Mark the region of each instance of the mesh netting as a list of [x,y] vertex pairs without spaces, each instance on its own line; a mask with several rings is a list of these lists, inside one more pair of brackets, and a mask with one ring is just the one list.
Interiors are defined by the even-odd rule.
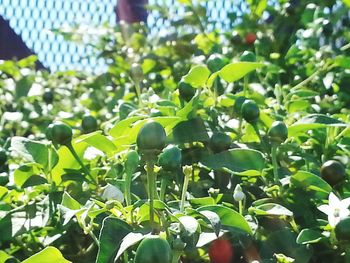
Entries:
[[[92,53],[88,46],[67,41],[62,36],[52,33],[49,29],[59,28],[65,25],[81,24],[92,25],[96,26],[105,23],[115,26],[116,20],[114,10],[117,0],[0,0],[0,14],[9,21],[11,26],[17,34],[21,35],[24,41],[38,56],[40,61],[47,67],[53,71],[74,69],[91,71],[97,68],[102,69],[105,64],[103,60],[99,60],[95,57],[91,55]],[[219,20],[220,25],[213,23],[211,27],[220,26],[226,29],[231,26],[228,19],[229,11],[233,11],[242,10],[242,4],[236,4],[241,1],[221,0],[212,0],[207,2],[209,15],[215,21]],[[151,13],[148,19],[148,24],[153,32],[159,30],[164,26],[163,22],[159,20],[156,13]],[[175,0],[150,0],[150,4],[167,5],[171,8],[174,13],[182,11],[174,6]]]

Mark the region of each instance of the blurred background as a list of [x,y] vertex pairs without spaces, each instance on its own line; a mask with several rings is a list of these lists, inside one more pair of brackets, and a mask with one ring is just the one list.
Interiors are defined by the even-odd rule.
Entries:
[[[116,20],[115,7],[118,0],[0,0],[0,16],[7,20],[16,33],[20,35],[27,46],[37,54],[39,60],[44,66],[52,71],[79,70],[94,72],[97,70],[102,72],[105,68],[105,63],[103,59],[98,59],[93,53],[93,49],[85,44],[88,42],[85,38],[81,44],[66,40],[63,35],[54,33],[56,29],[67,30],[71,27],[78,25],[85,37],[98,34],[98,30],[92,28],[106,24],[116,26]],[[207,16],[211,18],[214,22],[211,27],[223,27],[228,30],[233,20],[228,17],[231,14],[243,13],[246,9],[245,3],[238,3],[246,1],[222,0],[210,0],[205,2],[207,9]],[[158,34],[163,30],[167,31],[167,26],[161,18],[160,20],[159,11],[156,7],[162,8],[167,7],[174,15],[185,12],[177,4],[177,0],[150,0],[149,5],[154,7],[149,13],[147,25],[151,34]]]

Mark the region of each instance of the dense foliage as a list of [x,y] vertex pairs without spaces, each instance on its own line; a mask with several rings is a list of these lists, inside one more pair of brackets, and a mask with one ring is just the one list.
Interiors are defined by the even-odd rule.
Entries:
[[[75,71],[51,73],[34,71],[35,57],[16,62],[6,61],[0,63],[0,170],[0,263],[19,262],[94,262],[98,263],[121,262],[211,262],[218,263],[241,262],[334,262],[350,262],[350,165],[350,66],[349,1],[271,1],[246,1],[246,12],[230,13],[230,29],[218,25],[214,30],[209,29],[216,23],[208,17],[204,1],[177,0],[184,12],[181,16],[173,16],[165,5],[149,7],[161,16],[167,31],[151,34],[144,25],[120,25],[116,28],[100,27],[101,34],[90,43],[108,64],[106,72],[98,75]],[[64,31],[65,37],[77,40],[81,37],[81,30]]]

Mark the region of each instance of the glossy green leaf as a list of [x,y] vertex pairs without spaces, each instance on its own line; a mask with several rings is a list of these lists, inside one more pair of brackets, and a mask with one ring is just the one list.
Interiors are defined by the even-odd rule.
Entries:
[[206,66],[202,65],[197,65],[190,70],[188,74],[183,77],[184,81],[189,84],[193,87],[195,88],[204,87],[210,75],[210,71]]
[[255,70],[264,66],[264,64],[255,62],[235,62],[230,64],[229,64],[222,68],[219,72],[219,76],[223,79],[228,82],[233,82],[238,80],[242,78],[249,73]]
[[100,244],[96,261],[96,263],[113,263],[116,255],[118,251],[125,236],[132,231],[131,227],[125,222],[117,218],[113,217],[106,217],[103,221],[99,239]]
[[267,0],[249,0],[247,1],[250,7],[251,11],[251,13],[260,18],[262,15],[264,11],[267,7]]
[[173,128],[173,132],[171,138],[168,140],[172,141],[177,144],[184,143],[201,142],[210,140],[207,132],[206,127],[202,119],[198,118],[194,118],[196,119],[192,119],[185,121],[183,121],[179,123]]
[[332,191],[332,187],[325,181],[320,177],[312,173],[304,171],[300,171],[298,172],[292,176],[290,180],[292,185],[296,187],[300,187],[307,190],[319,192],[317,193],[323,193],[327,195]]
[[218,205],[215,205],[211,206],[204,206],[197,209],[198,212],[205,211],[210,211],[216,213],[220,218],[221,225],[238,229],[252,235],[253,233],[248,223],[242,215],[232,209],[229,208],[224,206]]
[[[49,168],[49,149],[47,145],[41,142],[33,141],[23,137],[13,137],[11,140],[11,148],[18,153],[25,159],[29,162],[34,162],[41,165],[47,172]],[[51,148],[51,158],[50,162],[52,168],[57,164],[58,160],[58,156],[55,150]]]
[[0,250],[0,263],[6,263],[7,260],[13,257],[11,257],[11,256],[4,251]]
[[296,240],[297,243],[300,244],[312,244],[317,243],[323,239],[326,239],[326,237],[319,231],[314,230],[310,229],[303,229],[299,234]]
[[132,124],[139,120],[143,119],[143,117],[139,116],[135,116],[137,117],[131,117],[127,119],[123,120],[120,121],[113,126],[109,131],[109,133],[112,137],[117,138],[121,136],[131,130],[132,126]]
[[288,131],[289,137],[292,137],[297,135],[300,133],[304,133],[308,131],[309,130],[315,129],[324,128],[328,126],[347,126],[343,122],[329,116],[321,114],[311,114],[304,117],[303,118],[292,125],[288,127]]
[[213,228],[217,236],[218,236],[220,232],[221,226],[220,218],[215,212],[209,211],[203,210],[205,211],[200,211],[200,214],[204,216],[209,221]]
[[15,170],[14,175],[14,181],[16,185],[17,186],[21,188],[28,179],[32,176],[38,174],[40,174],[40,169],[34,164],[26,164],[21,166]]
[[228,169],[233,172],[240,173],[253,170],[261,172],[265,166],[265,160],[262,153],[258,151],[249,149],[231,149],[231,150],[203,157],[201,161],[202,164],[212,169],[216,170],[220,170],[224,167]]
[[130,247],[142,240],[145,236],[143,234],[139,233],[135,233],[131,232],[124,237],[121,243],[118,251],[116,256],[114,260],[114,262]]
[[254,207],[255,208],[249,210],[253,211],[256,215],[267,216],[289,216],[289,217],[293,216],[293,212],[286,208],[278,204],[272,203],[267,203]]
[[110,156],[111,155],[117,150],[117,147],[113,144],[114,143],[105,136],[99,131],[96,132],[91,133],[78,137],[75,142],[77,143],[77,144],[81,142],[85,142],[91,146],[95,147],[95,148],[100,150],[106,154]]
[[19,80],[16,84],[16,91],[15,95],[16,99],[27,96],[29,91],[31,88],[34,82],[35,78],[33,75],[28,75]]
[[[61,146],[58,151],[59,160],[57,164],[52,170],[52,176],[53,180],[57,185],[61,183],[62,180],[61,176],[65,174],[65,170],[68,169],[81,169],[81,167],[67,147],[63,146]],[[84,142],[77,144],[73,141],[72,145],[80,158],[83,159],[83,157],[84,153],[88,146],[88,144]]]
[[188,236],[192,235],[196,232],[197,232],[199,225],[198,221],[194,218],[190,216],[182,216],[179,218],[178,219],[183,228],[184,232],[186,232],[187,237]]
[[24,263],[67,263],[72,262],[67,260],[66,260],[58,249],[50,246],[46,248],[27,259],[21,262]]

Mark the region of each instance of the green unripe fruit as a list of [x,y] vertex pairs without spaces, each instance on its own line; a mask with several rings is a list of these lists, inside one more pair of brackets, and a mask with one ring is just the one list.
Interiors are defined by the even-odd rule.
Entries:
[[284,142],[288,137],[288,129],[284,122],[280,121],[274,121],[268,132],[268,135],[271,141],[271,142],[280,144]]
[[72,128],[67,125],[63,123],[54,123],[51,130],[52,141],[57,144],[64,145],[68,145],[71,143],[72,137]]
[[210,148],[216,153],[218,153],[229,149],[232,141],[230,136],[222,132],[214,132],[210,139]]
[[172,171],[177,169],[181,166],[182,158],[181,150],[178,147],[174,146],[173,147],[162,150],[164,151],[160,154],[158,162],[160,166],[162,166],[163,169],[167,171]]
[[246,121],[250,123],[252,123],[258,120],[260,113],[259,107],[257,105],[254,101],[250,100],[246,100],[242,105],[241,111],[243,119]]
[[140,130],[137,136],[137,144],[138,148],[140,151],[149,150],[161,150],[165,147],[166,143],[166,134],[164,129],[162,125],[157,122],[152,121],[145,124],[144,125]]
[[185,81],[180,81],[178,85],[178,86],[180,97],[186,101],[190,101],[195,94],[195,90],[190,84],[183,82]]
[[332,186],[333,186],[341,182],[346,179],[346,174],[344,166],[339,162],[334,160],[329,160],[324,163],[321,167],[320,172],[321,176],[326,182]]
[[51,124],[46,128],[45,133],[45,135],[48,140],[52,141],[52,129],[54,125],[55,124]]
[[240,96],[236,98],[235,102],[233,108],[234,106],[234,110],[237,114],[241,115],[242,106],[244,102],[246,99],[246,97],[242,96]]
[[216,72],[218,71],[226,65],[225,60],[223,55],[219,54],[212,54],[207,60],[207,65],[210,71],[212,72]]
[[249,51],[244,51],[240,57],[240,61],[245,62],[256,62],[256,57],[254,53]]
[[172,257],[172,252],[170,246],[166,240],[157,236],[150,236],[143,239],[137,248],[134,263],[171,263]]
[[338,241],[342,241],[349,242],[350,240],[350,217],[347,217],[343,219],[335,226],[335,234]]
[[50,90],[46,90],[43,95],[43,99],[46,104],[51,104],[53,102],[54,98],[54,93]]
[[90,133],[97,130],[98,129],[98,125],[97,121],[95,117],[88,115],[90,116],[84,116],[81,123],[82,129],[84,133]]

